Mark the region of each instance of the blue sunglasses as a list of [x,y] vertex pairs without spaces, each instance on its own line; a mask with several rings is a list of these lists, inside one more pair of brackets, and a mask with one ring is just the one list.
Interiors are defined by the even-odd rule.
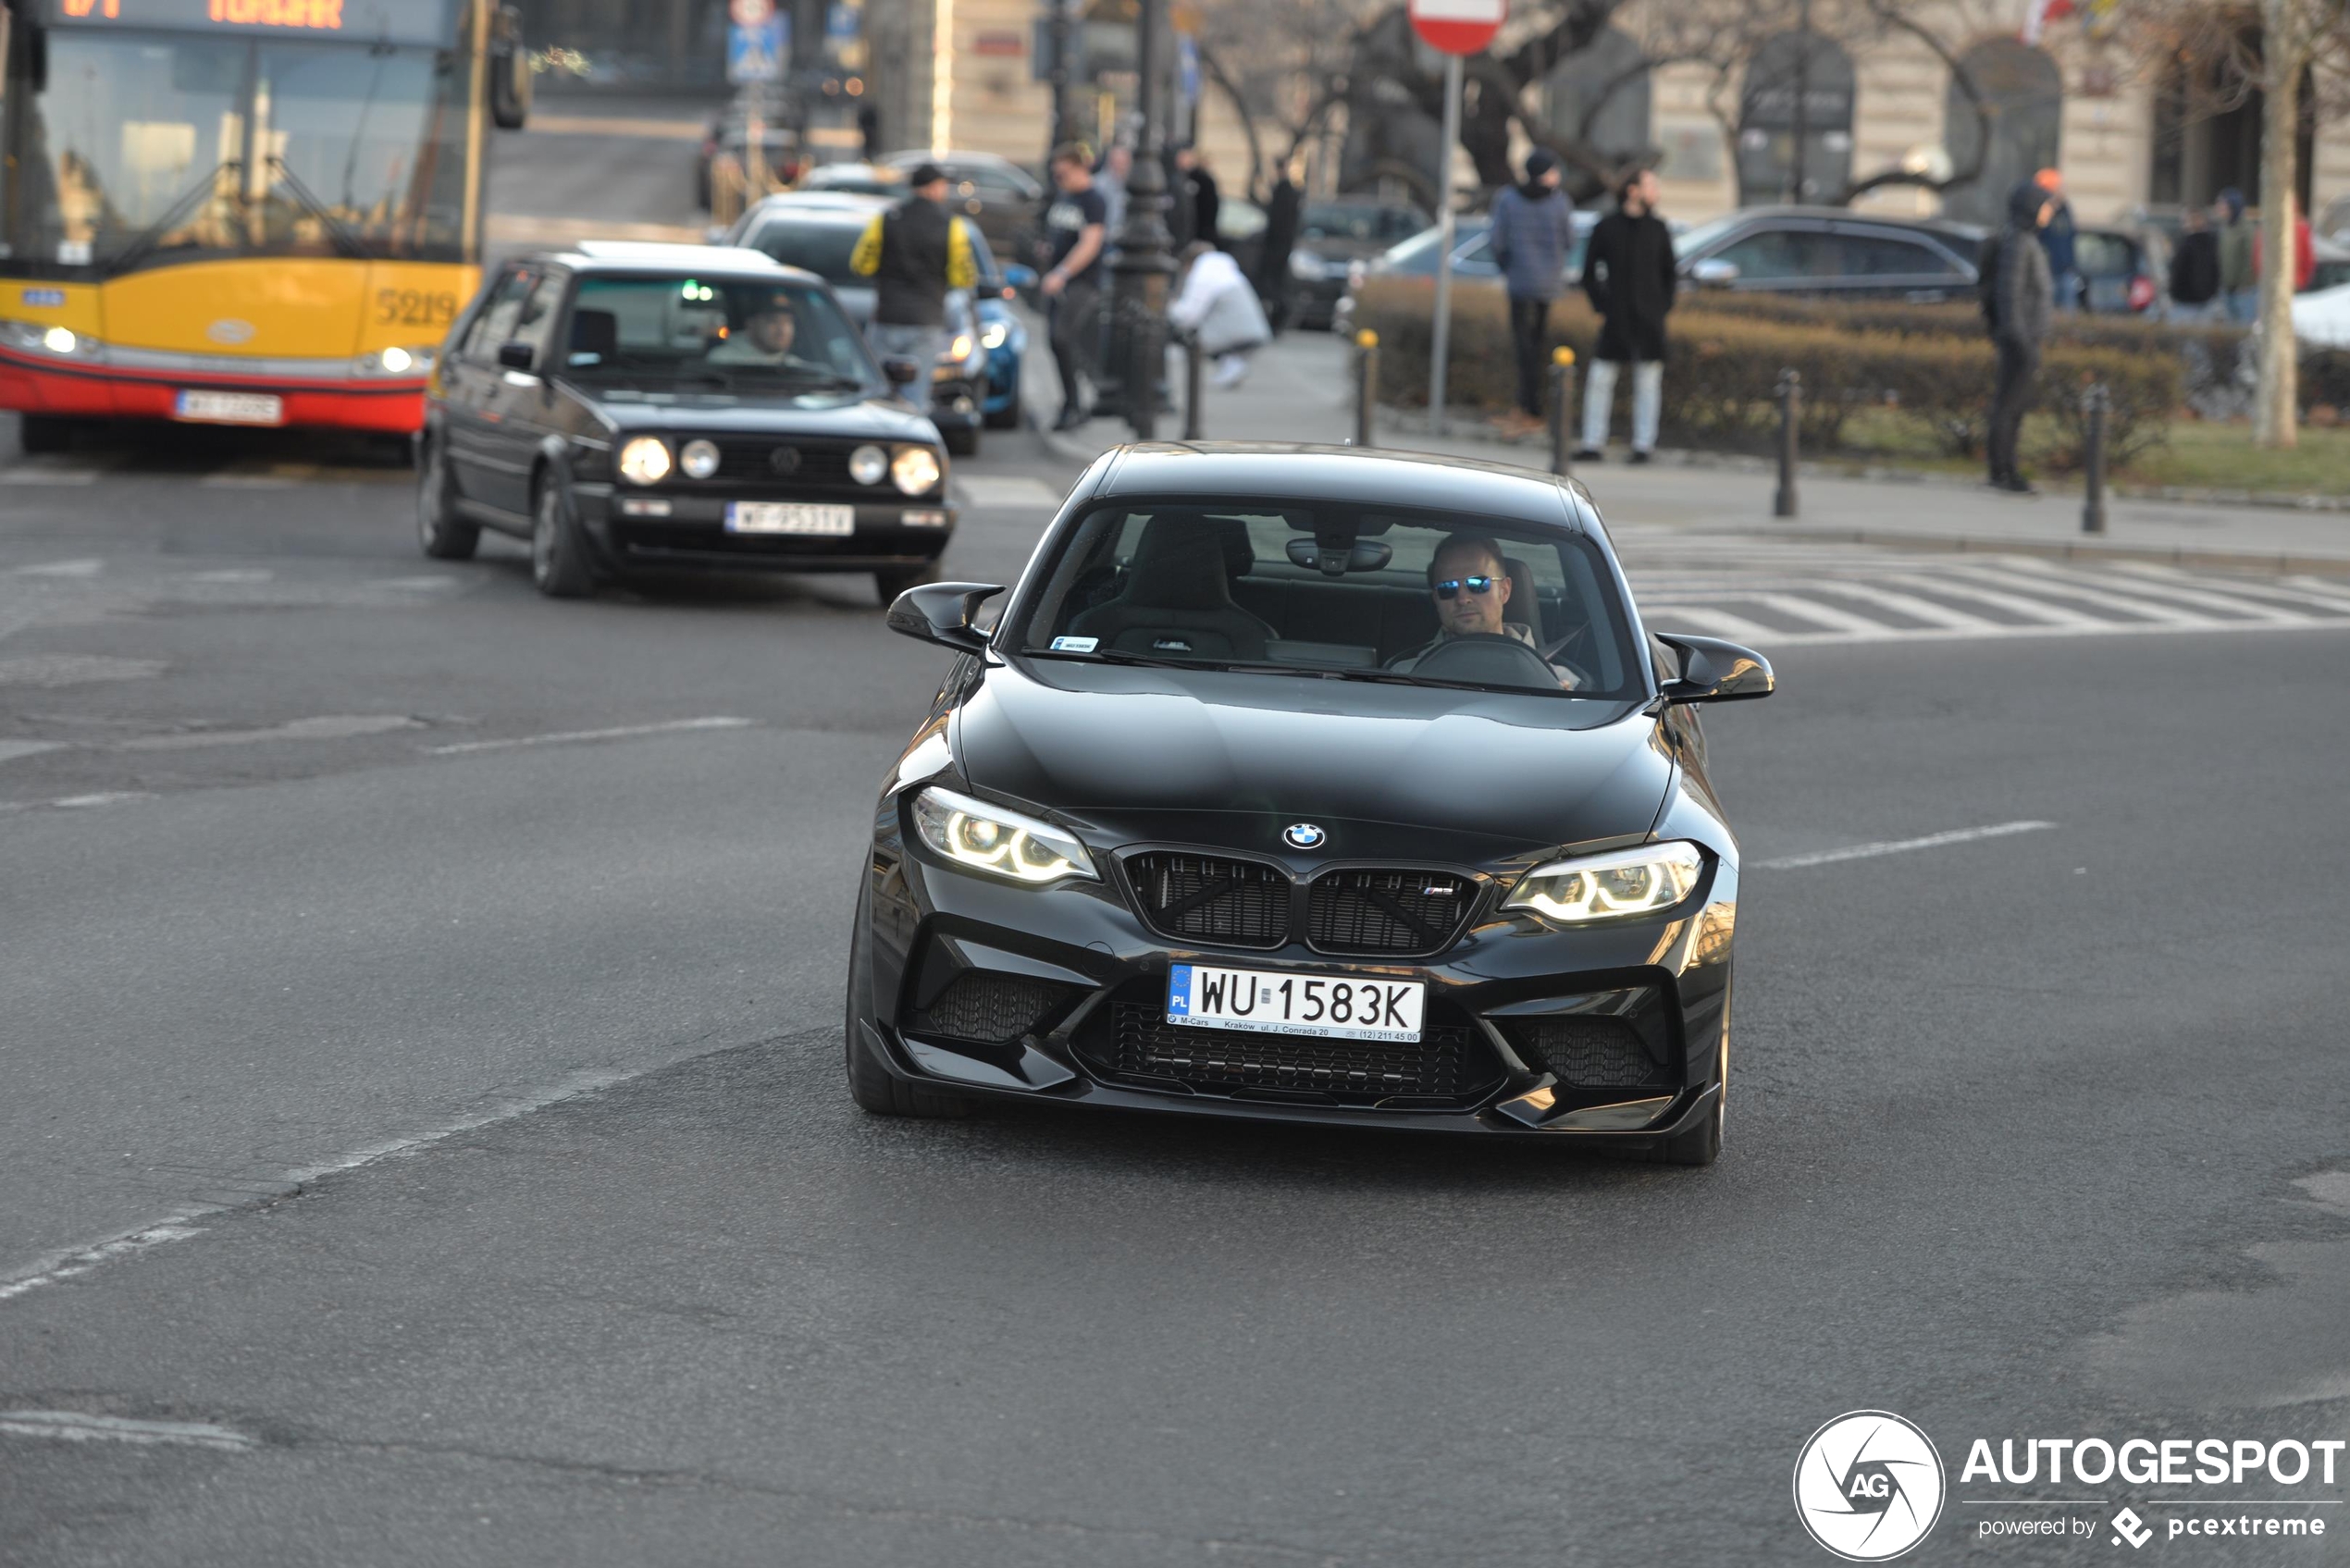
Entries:
[[1490,575],[1479,574],[1459,579],[1450,579],[1437,582],[1432,586],[1439,599],[1449,600],[1455,599],[1465,586],[1471,594],[1483,595],[1491,591],[1496,579]]

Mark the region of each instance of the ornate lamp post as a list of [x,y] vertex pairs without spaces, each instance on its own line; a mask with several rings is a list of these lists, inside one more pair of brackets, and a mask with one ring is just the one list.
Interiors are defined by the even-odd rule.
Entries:
[[1158,125],[1161,98],[1159,73],[1163,0],[1139,0],[1136,54],[1140,132],[1127,187],[1128,199],[1123,227],[1114,240],[1119,253],[1112,267],[1111,375],[1119,379],[1121,409],[1138,440],[1155,438],[1158,389],[1164,367],[1164,320],[1169,283],[1175,265],[1166,216],[1169,201]]

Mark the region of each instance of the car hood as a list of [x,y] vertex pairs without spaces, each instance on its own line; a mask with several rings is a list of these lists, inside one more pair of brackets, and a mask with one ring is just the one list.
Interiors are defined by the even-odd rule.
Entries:
[[1145,842],[1199,843],[1278,855],[1283,828],[1305,821],[1328,832],[1325,858],[1391,857],[1490,864],[1563,845],[1647,834],[1659,814],[1675,772],[1653,720],[1628,703],[1340,682],[1317,678],[1025,661],[989,669],[961,707],[951,743],[965,777],[979,789],[1060,811],[1100,833],[1103,846]]
[[633,430],[689,430],[700,433],[785,434],[813,438],[937,442],[936,429],[930,420],[893,399],[875,394],[837,402],[739,393],[672,393],[650,389],[596,388],[590,395],[612,427]]
[[1300,240],[1295,247],[1298,251],[1310,253],[1327,261],[1345,262],[1377,257],[1383,254],[1393,241],[1356,240],[1334,237]]

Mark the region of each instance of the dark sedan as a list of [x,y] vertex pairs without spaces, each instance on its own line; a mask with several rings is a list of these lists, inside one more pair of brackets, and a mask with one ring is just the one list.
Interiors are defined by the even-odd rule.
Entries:
[[425,553],[443,560],[470,558],[485,527],[530,540],[534,583],[550,597],[583,597],[603,580],[639,566],[872,573],[884,603],[933,576],[954,525],[944,455],[932,422],[893,395],[891,383],[922,374],[910,361],[879,368],[823,281],[748,250],[588,241],[572,250],[518,258],[496,271],[445,342],[430,385],[419,453],[419,532]]
[[1840,208],[1767,206],[1744,209],[1688,230],[1676,238],[1676,258],[1681,276],[1700,286],[1738,291],[1838,299],[1886,299],[1925,303],[1972,297],[1977,277],[1976,263],[1986,230],[1957,222],[1882,217]]
[[1207,444],[1114,450],[1079,480],[990,631],[971,618],[1002,587],[948,583],[914,589],[891,609],[890,625],[960,655],[880,795],[852,937],[845,1047],[851,1093],[873,1113],[948,1116],[999,1099],[1586,1142],[1677,1164],[1710,1164],[1721,1142],[1739,851],[1711,786],[1695,704],[1767,695],[1773,675],[1760,656],[1715,639],[1646,634],[1590,498],[1545,474],[1397,453]]
[[1416,206],[1363,199],[1307,202],[1301,208],[1298,234],[1290,256],[1285,323],[1306,330],[1333,327],[1338,302],[1346,292],[1351,271],[1355,262],[1368,263],[1397,244],[1429,229],[1431,219]]

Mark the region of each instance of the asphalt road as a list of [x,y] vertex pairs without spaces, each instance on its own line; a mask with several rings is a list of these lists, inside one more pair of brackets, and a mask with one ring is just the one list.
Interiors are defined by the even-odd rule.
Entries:
[[[1960,1486],[1973,1438],[2350,1437],[2350,1144],[2344,1131],[2341,651],[2323,587],[2199,577],[2162,599],[2119,573],[2044,602],[2307,605],[2295,624],[2148,624],[2084,636],[1984,599],[1983,562],[1629,537],[1636,588],[1783,631],[1779,697],[1708,720],[1716,770],[1749,853],[1727,1152],[1699,1173],[1561,1157],[1556,1150],[1010,1112],[948,1125],[866,1118],[839,1081],[839,990],[858,844],[873,786],[946,662],[883,629],[865,582],[665,583],[575,605],[539,600],[515,549],[456,566],[415,554],[403,474],[315,442],[177,438],[0,469],[0,1562],[14,1564],[1328,1564],[1822,1562],[1788,1500],[1801,1440],[1840,1411],[1897,1410],[1940,1444],[1952,1500],[1914,1562],[2111,1560],[2103,1517],[2126,1500],[2157,1525],[2220,1499],[2291,1500],[2335,1526],[2323,1540],[2161,1542],[2213,1563],[2340,1562],[2345,1488]],[[1021,438],[993,438],[963,486],[956,574],[1013,574],[1067,477]],[[1837,579],[1998,619],[1998,633],[1843,639],[1797,631]],[[2093,1537],[1985,1539],[2022,1498],[2095,1500]],[[2022,821],[2049,826],[1843,859],[1834,853]]]

